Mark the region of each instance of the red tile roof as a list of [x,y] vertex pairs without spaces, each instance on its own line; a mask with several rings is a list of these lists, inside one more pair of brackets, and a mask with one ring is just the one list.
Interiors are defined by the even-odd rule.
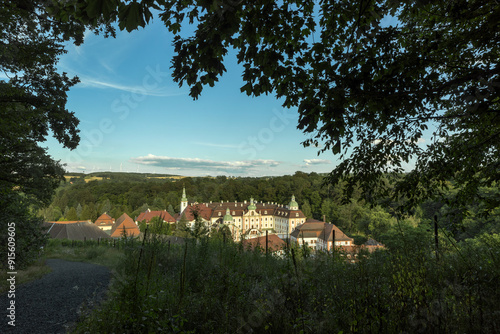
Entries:
[[93,223],[97,226],[111,226],[113,225],[115,221],[114,218],[110,217],[107,213],[104,213]]
[[[287,206],[276,204],[267,203],[259,202],[254,202],[256,209],[255,211],[262,215],[271,215],[289,218],[305,218],[305,216],[301,210],[290,210]],[[223,202],[218,202],[199,204],[207,207],[212,210],[211,217],[218,217],[219,213],[221,213],[221,216],[225,215],[227,207],[230,209],[231,215],[240,216],[248,212],[248,207],[250,204],[250,202],[245,203],[243,202],[232,202],[227,201]]]
[[139,235],[140,231],[138,227],[132,219],[125,213],[117,219],[116,222],[111,231],[111,237],[117,238],[123,236],[124,232],[126,233],[127,237],[131,237],[132,236],[134,237]]
[[186,208],[183,212],[183,213],[188,221],[194,221],[195,219],[194,214],[193,216],[193,211],[198,211],[202,218],[209,221],[212,215],[212,209],[203,204],[191,204],[186,207]]
[[[266,236],[262,236],[260,237],[243,240],[242,243],[244,249],[254,250],[256,246],[265,251],[266,240]],[[276,235],[271,233],[268,237],[268,251],[275,252],[285,248],[285,242]]]
[[162,211],[153,211],[147,210],[149,211],[141,212],[140,215],[137,217],[136,221],[140,222],[145,221],[148,223],[152,218],[157,217],[162,217],[164,221],[173,223],[175,220],[171,215],[170,213],[164,210]]

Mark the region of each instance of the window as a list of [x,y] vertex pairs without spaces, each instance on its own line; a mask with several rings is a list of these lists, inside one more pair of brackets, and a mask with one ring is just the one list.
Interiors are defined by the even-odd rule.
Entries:
[[221,216],[221,212],[220,213],[219,211],[218,216]]
[[299,213],[296,213],[296,217],[299,217]]
[[267,214],[267,210],[266,211],[265,209],[264,214]]
[[232,215],[234,216],[235,215],[235,211],[232,211]]

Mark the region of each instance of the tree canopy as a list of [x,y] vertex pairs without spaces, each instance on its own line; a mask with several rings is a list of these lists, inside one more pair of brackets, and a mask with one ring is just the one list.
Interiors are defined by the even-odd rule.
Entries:
[[[31,205],[49,204],[54,191],[61,181],[64,171],[60,163],[53,160],[39,143],[44,141],[50,135],[54,136],[63,146],[72,149],[77,146],[79,139],[77,126],[79,121],[72,112],[66,109],[67,95],[69,88],[78,82],[78,78],[70,78],[64,73],[59,73],[56,67],[59,56],[65,52],[63,43],[72,40],[77,44],[83,43],[83,34],[88,24],[55,18],[48,14],[47,1],[35,0],[5,1],[1,0],[0,9],[0,147],[0,223],[3,227],[0,238],[6,240],[7,224],[16,222],[16,239],[19,245],[24,243],[32,248],[16,247],[17,258],[31,259],[31,253],[37,254],[37,245],[41,244],[40,220],[35,218],[30,210]],[[106,32],[113,32],[108,25],[102,23],[95,29]],[[20,260],[19,265],[26,264]]]
[[65,108],[67,97],[66,93],[78,80],[57,72],[56,66],[58,58],[64,52],[63,43],[73,37],[78,44],[82,42],[84,27],[79,24],[58,22],[49,17],[44,8],[44,3],[40,1],[2,1],[2,13],[0,21],[0,43],[2,47],[0,69],[6,79],[0,80],[0,114],[2,121],[0,127],[0,183],[3,191],[16,190],[38,201],[48,203],[54,189],[58,185],[63,173],[61,165],[50,158],[38,143],[45,140],[50,131],[60,143],[69,148],[75,148],[79,140],[77,127],[78,119]]
[[[329,175],[329,182],[347,181],[346,194],[348,199],[356,185],[361,187],[368,200],[388,191],[388,185],[380,181],[382,175],[392,174],[395,194],[414,201],[434,195],[450,180],[462,187],[453,201],[459,204],[474,200],[480,187],[493,185],[499,178],[500,111],[499,106],[499,32],[500,3],[492,0],[433,2],[386,0],[330,1],[253,1],[231,0],[207,1],[180,1],[152,0],[137,2],[113,0],[87,0],[76,6],[69,0],[59,12],[84,22],[117,21],[120,28],[130,31],[146,24],[156,10],[167,28],[175,35],[173,42],[176,53],[172,60],[173,78],[177,83],[190,85],[190,95],[196,99],[206,85],[213,86],[227,69],[223,64],[230,48],[236,51],[238,61],[243,67],[241,91],[249,95],[273,94],[284,101],[283,107],[297,109],[300,116],[298,127],[310,136],[302,144],[318,147],[318,153],[328,151],[341,156],[341,162]],[[192,34],[185,34],[182,29],[189,24],[197,25]],[[408,164],[416,164],[410,173],[404,165]],[[499,198],[488,198],[494,207]]]

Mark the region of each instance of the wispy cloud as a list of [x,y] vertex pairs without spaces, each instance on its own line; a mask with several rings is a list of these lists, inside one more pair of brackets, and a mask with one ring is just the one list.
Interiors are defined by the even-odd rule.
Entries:
[[314,165],[331,164],[331,161],[326,159],[304,159],[303,161],[305,162],[306,166]]
[[65,164],[66,170],[69,171],[84,171],[88,169],[84,166],[75,164],[68,163],[70,164]]
[[169,169],[186,169],[207,171],[207,169],[217,172],[222,171],[236,173],[245,173],[259,167],[266,167],[266,168],[278,166],[280,163],[274,160],[254,160],[232,161],[217,161],[195,158],[177,158],[165,156],[157,156],[149,153],[147,156],[131,158],[130,161],[137,164],[152,166],[163,167]]
[[80,85],[83,85],[83,87],[89,87],[105,89],[114,89],[142,95],[162,97],[184,95],[187,93],[184,91],[173,91],[172,88],[164,87],[159,87],[152,89],[147,89],[141,86],[132,86],[109,82],[102,80],[94,79],[79,75],[80,81]]

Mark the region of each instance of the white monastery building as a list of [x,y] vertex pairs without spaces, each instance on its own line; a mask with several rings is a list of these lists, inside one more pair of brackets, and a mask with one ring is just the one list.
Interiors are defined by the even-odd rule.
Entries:
[[270,234],[277,234],[289,236],[292,231],[298,226],[305,223],[306,217],[299,208],[298,204],[295,200],[295,196],[292,196],[288,205],[284,205],[271,202],[258,202],[251,198],[250,201],[239,202],[235,201],[225,201],[205,203],[189,203],[184,188],[180,206],[180,214],[175,216],[177,221],[185,220],[190,227],[195,223],[195,215],[192,213],[197,213],[203,222],[210,226],[215,226],[219,224],[227,225],[231,231],[234,239],[237,241],[265,235],[266,231]]

